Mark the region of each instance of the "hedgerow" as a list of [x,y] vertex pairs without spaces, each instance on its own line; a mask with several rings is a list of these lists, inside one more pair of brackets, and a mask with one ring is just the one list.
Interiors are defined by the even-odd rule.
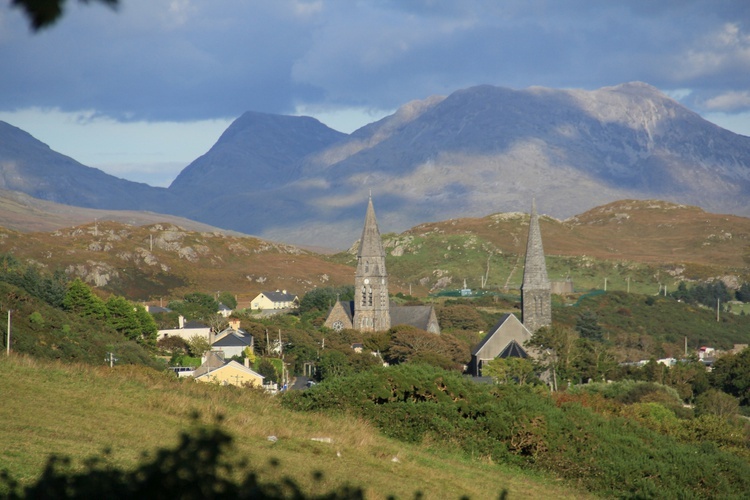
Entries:
[[[471,456],[480,456],[552,472],[594,492],[609,496],[693,498],[711,496],[723,497],[737,495],[750,490],[750,464],[715,445],[687,443],[648,427],[637,418],[625,418],[613,412],[599,414],[574,397],[558,400],[536,388],[524,386],[478,384],[457,374],[426,366],[404,364],[399,366],[374,370],[332,380],[300,393],[286,394],[284,404],[291,408],[302,411],[345,412],[372,421],[388,436],[410,442],[428,442],[436,446],[458,447]],[[600,396],[594,396],[595,404],[609,404]]]

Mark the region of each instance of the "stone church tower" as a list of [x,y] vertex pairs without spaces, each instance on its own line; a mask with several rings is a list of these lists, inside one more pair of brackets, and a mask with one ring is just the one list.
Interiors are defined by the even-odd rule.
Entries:
[[388,330],[391,326],[391,319],[389,307],[388,280],[385,263],[385,254],[373,207],[372,199],[370,196],[368,204],[365,221],[357,256],[357,268],[355,274],[355,291],[353,323],[354,328],[361,331],[379,331]]
[[535,202],[532,200],[532,209],[530,220],[522,288],[522,312],[523,324],[532,333],[542,327],[551,325],[551,286],[548,278],[544,253]]

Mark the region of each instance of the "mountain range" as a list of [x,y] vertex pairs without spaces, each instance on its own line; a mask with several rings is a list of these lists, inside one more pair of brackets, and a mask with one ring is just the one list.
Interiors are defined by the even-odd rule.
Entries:
[[698,206],[712,212],[750,216],[750,139],[715,126],[646,83],[634,82],[593,90],[562,90],[536,87],[520,90],[484,85],[405,104],[392,115],[344,135],[311,118],[247,112],[234,121],[210,150],[187,166],[167,189],[118,179],[55,152],[20,129],[0,121],[0,188],[22,192],[37,198],[75,206],[115,210],[144,210],[180,216],[215,226],[279,241],[337,248],[348,247],[359,236],[368,194],[372,193],[382,232],[398,232],[424,222],[512,211],[528,211],[534,197],[540,212],[561,219],[619,199],[659,199]]

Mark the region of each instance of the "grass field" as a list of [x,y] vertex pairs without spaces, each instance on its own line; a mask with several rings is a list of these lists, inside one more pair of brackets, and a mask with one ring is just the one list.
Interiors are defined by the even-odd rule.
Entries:
[[[129,469],[137,465],[145,452],[153,455],[157,449],[176,446],[180,432],[195,425],[193,415],[198,412],[206,423],[223,416],[222,428],[234,437],[234,449],[263,480],[269,481],[289,477],[313,494],[346,484],[364,488],[368,498],[383,498],[393,494],[398,498],[412,498],[418,490],[427,498],[496,498],[504,488],[511,498],[586,498],[587,494],[567,486],[558,480],[504,465],[464,456],[439,443],[411,445],[387,439],[365,422],[345,416],[314,415],[298,413],[282,408],[277,400],[260,392],[178,380],[153,370],[131,366],[110,368],[44,362],[13,355],[9,358],[3,355],[0,359],[3,403],[0,408],[0,467],[23,484],[28,484],[38,477],[50,455],[68,456],[76,464],[110,449],[109,459],[113,466]],[[314,481],[313,472],[323,472],[322,481]],[[332,442],[319,442],[312,438],[330,438]],[[270,466],[271,459],[279,462],[279,467]],[[277,442],[269,441],[268,436],[276,436]]]

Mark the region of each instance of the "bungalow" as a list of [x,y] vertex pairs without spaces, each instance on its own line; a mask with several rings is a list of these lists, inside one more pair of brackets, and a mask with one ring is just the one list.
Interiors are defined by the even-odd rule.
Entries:
[[194,371],[193,375],[196,381],[216,383],[222,385],[232,385],[240,387],[248,386],[259,387],[263,385],[264,376],[261,375],[249,368],[247,360],[244,365],[235,361],[225,361],[223,353],[215,351],[210,351],[206,356],[202,365]]
[[192,337],[197,336],[205,338],[209,343],[211,340],[211,327],[197,321],[188,321],[186,322],[184,317],[180,315],[178,318],[178,328],[174,329],[170,329],[158,330],[157,341],[167,337],[177,336],[186,341],[190,340]]
[[274,292],[262,292],[251,301],[251,310],[269,310],[290,309],[299,307],[299,300],[297,295],[287,293],[287,290],[277,290]]

